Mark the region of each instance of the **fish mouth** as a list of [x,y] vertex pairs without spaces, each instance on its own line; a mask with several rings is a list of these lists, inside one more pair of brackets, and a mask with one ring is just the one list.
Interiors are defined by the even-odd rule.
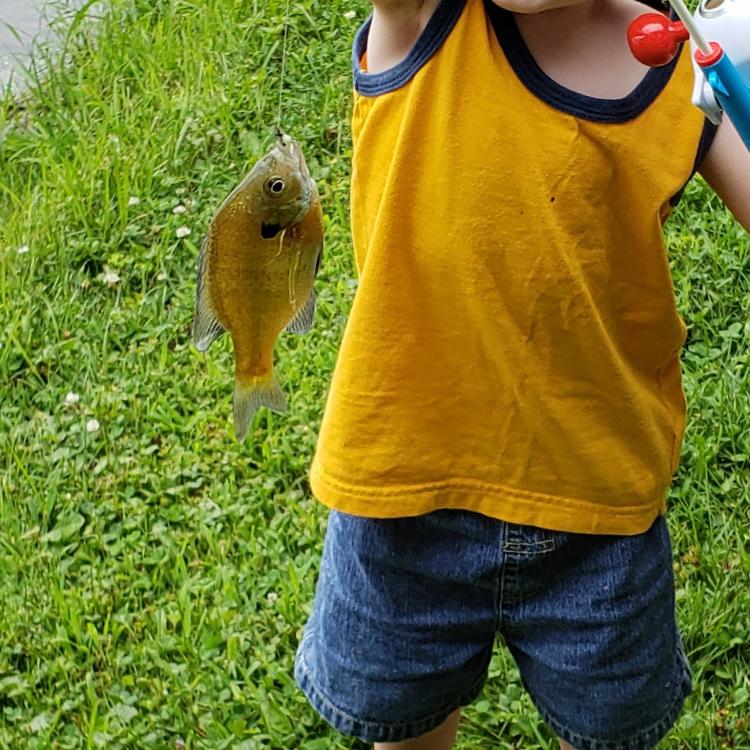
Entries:
[[281,157],[286,161],[290,162],[299,169],[304,178],[308,180],[311,179],[303,152],[296,140],[279,129],[276,132],[277,138],[276,148],[280,153]]
[[278,129],[276,133],[277,139],[275,145],[266,158],[281,165],[299,180],[299,193],[292,198],[288,198],[279,205],[268,205],[268,211],[261,226],[260,234],[263,239],[273,239],[283,230],[302,221],[309,210],[316,194],[316,185],[309,172],[302,150],[296,140]]

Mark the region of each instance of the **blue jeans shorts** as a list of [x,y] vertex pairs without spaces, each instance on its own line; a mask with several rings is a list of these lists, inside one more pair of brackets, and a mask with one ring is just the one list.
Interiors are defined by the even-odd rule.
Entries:
[[467,511],[443,510],[421,516],[395,519],[372,519],[331,512],[314,606],[296,655],[295,678],[315,710],[339,731],[369,742],[397,742],[421,735],[442,723],[454,710],[471,702],[482,690],[496,637],[501,635],[517,663],[525,687],[549,727],[578,750],[644,750],[654,747],[675,721],[692,684],[675,619],[671,544],[663,516],[645,533],[629,537],[572,534],[510,524]]

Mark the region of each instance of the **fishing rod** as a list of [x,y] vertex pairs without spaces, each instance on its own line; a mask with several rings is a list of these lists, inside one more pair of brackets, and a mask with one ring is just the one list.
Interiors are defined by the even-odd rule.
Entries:
[[674,20],[661,13],[646,13],[635,19],[628,28],[628,42],[632,53],[639,62],[652,67],[666,65],[676,56],[681,42],[691,41],[695,79],[692,100],[716,126],[721,120],[721,112],[725,112],[737,130],[746,147],[750,152],[750,0],[702,0],[693,16],[682,0],[668,0],[680,21]]

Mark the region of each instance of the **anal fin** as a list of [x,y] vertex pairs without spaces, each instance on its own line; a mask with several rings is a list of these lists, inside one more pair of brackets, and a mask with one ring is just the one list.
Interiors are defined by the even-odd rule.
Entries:
[[304,334],[310,331],[312,327],[314,318],[316,299],[315,292],[313,288],[307,301],[298,311],[294,317],[287,326],[288,331],[299,334]]

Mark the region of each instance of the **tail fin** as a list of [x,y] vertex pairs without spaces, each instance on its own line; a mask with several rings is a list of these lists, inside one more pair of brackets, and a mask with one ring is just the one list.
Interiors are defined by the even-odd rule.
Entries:
[[244,440],[255,413],[259,407],[264,406],[278,412],[285,412],[287,408],[286,398],[275,377],[272,373],[268,378],[253,378],[246,382],[242,382],[239,378],[235,378],[233,421],[235,434],[239,443]]

